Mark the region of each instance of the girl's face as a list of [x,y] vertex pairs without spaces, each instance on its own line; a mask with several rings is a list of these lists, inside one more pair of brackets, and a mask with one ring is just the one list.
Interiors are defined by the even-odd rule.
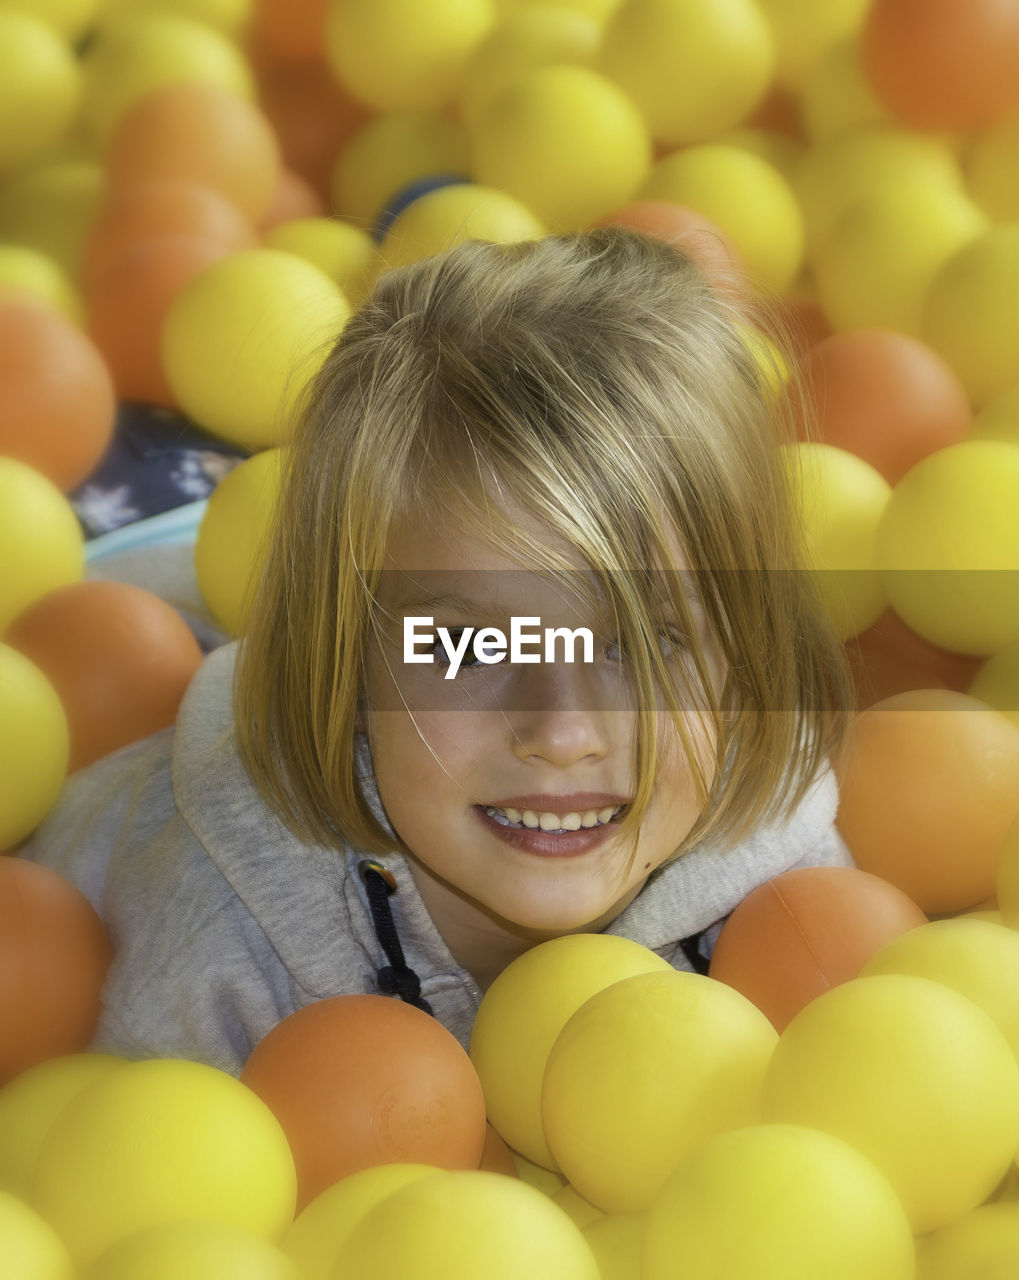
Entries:
[[[378,601],[390,619],[382,649],[374,646],[368,662],[367,725],[380,797],[392,826],[412,853],[415,878],[439,882],[446,903],[532,938],[606,926],[639,891],[649,874],[674,854],[701,813],[691,771],[669,716],[661,715],[659,780],[640,830],[636,859],[628,857],[630,842],[619,835],[618,822],[568,835],[521,833],[496,821],[485,808],[558,814],[571,827],[575,818],[630,802],[637,789],[631,773],[636,719],[620,652],[612,646],[611,615],[582,616],[583,605],[565,600],[547,575],[522,571],[520,562],[457,528],[439,524],[398,528],[391,539],[385,568]],[[454,646],[463,640],[457,628],[493,626],[510,635],[512,617],[535,619],[528,630],[588,626],[594,634],[593,661],[563,662],[561,647],[556,662],[480,664],[470,647],[454,679],[445,679],[447,655],[437,628],[448,628]],[[404,617],[430,618],[434,644],[418,643],[417,653],[442,660],[413,666],[404,662]],[[714,742],[708,717],[690,711],[686,724],[700,755],[706,785],[712,783]],[[583,569],[578,554],[524,512],[508,506],[506,513]],[[429,597],[466,596],[483,607],[459,607]],[[687,567],[677,543],[674,568]]]

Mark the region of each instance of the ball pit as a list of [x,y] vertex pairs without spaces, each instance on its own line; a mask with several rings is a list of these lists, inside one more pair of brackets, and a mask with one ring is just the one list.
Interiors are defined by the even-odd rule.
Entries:
[[64,493],[73,488],[95,468],[111,440],[115,414],[114,386],[101,354],[83,333],[53,310],[30,303],[0,302],[0,455],[18,459],[45,475]]
[[36,664],[54,686],[67,716],[70,738],[69,772],[172,724],[180,701],[203,656],[197,640],[178,612],[161,598],[141,588],[119,582],[95,580],[76,583],[47,594],[19,615],[5,634],[5,642]]
[[240,1079],[272,1109],[286,1133],[297,1163],[298,1205],[302,1207],[342,1177],[376,1165],[394,1162],[437,1165],[444,1169],[478,1169],[485,1142],[485,1107],[481,1087],[470,1060],[449,1031],[419,1008],[377,995],[345,995],[312,1003],[280,1022],[252,1051]]
[[256,222],[268,208],[278,178],[280,162],[279,144],[267,118],[254,104],[216,84],[176,83],[145,95],[122,116],[105,149],[105,167],[111,190],[118,191],[149,180],[171,178],[189,180],[221,192],[246,216]]
[[6,1032],[0,1056],[0,1083],[6,1083],[27,1069],[56,1057],[84,1050],[95,1032],[100,1012],[100,993],[111,958],[110,941],[101,921],[85,897],[67,880],[47,868],[15,858],[0,859],[0,1005]]
[[964,1215],[990,1196],[1013,1162],[1019,1123],[1019,1095],[1016,1091],[1017,1064],[1006,1039],[987,1014],[952,989],[928,979],[896,973],[855,979],[828,992],[809,1004],[787,1027],[768,1066],[763,1085],[762,1108],[764,1122],[803,1125],[837,1136],[873,1161],[894,1186],[916,1234],[934,1230]]
[[896,884],[927,913],[959,912],[980,903],[993,892],[996,865],[1007,829],[1019,810],[1019,735],[1006,717],[967,695],[944,690],[924,690],[896,695],[870,707],[857,717],[852,748],[843,779],[837,823],[859,867]]
[[[568,1019],[594,994],[627,977],[650,972],[666,972],[669,968],[659,957],[626,939],[581,935],[552,940],[531,949],[504,970],[492,984],[473,1025],[470,1054],[484,1089],[489,1117],[514,1150],[537,1165],[553,1170],[559,1168],[546,1140],[541,1115],[541,1088],[549,1052]],[[532,996],[537,988],[544,996],[539,1003]]]
[[[294,411],[351,313],[339,288],[315,267],[291,254],[269,249],[255,249],[230,256],[199,273],[174,297],[161,332],[163,367],[171,389],[185,411],[209,431],[247,449],[257,449],[281,442],[291,429]],[[222,379],[224,369],[232,371],[229,384]]]
[[865,964],[892,940],[926,922],[926,916],[909,897],[886,880],[850,867],[809,867],[783,873],[750,893],[729,917],[720,934],[711,959],[708,975],[737,989],[764,1013],[780,1033],[800,1010],[826,990],[859,976]]
[[59,1114],[38,1156],[33,1200],[45,1218],[55,1226],[81,1267],[90,1265],[114,1244],[143,1229],[191,1220],[244,1230],[268,1240],[277,1239],[293,1217],[296,1181],[293,1158],[278,1120],[256,1094],[223,1071],[198,1063],[165,1058],[123,1063],[84,1087]]
[[877,469],[889,484],[894,486],[913,465],[931,453],[965,440],[973,418],[964,389],[954,371],[937,353],[904,333],[885,329],[857,329],[832,335],[809,349],[801,361],[800,373],[804,400],[798,405],[800,437],[807,440],[815,430],[819,440],[855,454]]
[[[860,701],[838,819],[860,868],[806,869],[761,887],[730,916],[715,948],[710,978],[676,975],[719,1014],[706,1015],[697,1050],[722,1034],[728,981],[771,1017],[763,1123],[703,1138],[659,1160],[663,1108],[641,1125],[663,1037],[630,983],[671,977],[660,955],[602,959],[609,935],[563,938],[562,964],[540,945],[507,969],[484,996],[471,1049],[490,1118],[482,1170],[379,1163],[327,1185],[295,1220],[290,1146],[263,1107],[246,1136],[207,1144],[229,1130],[237,1083],[86,1053],[110,945],[92,910],[66,882],[17,857],[0,857],[0,1267],[69,1280],[73,1264],[94,1256],[94,1280],[186,1275],[217,1280],[402,1279],[414,1265],[446,1279],[663,1280],[679,1252],[694,1270],[729,1265],[748,1280],[954,1280],[1019,1274],[1019,1213],[1013,1160],[1017,1078],[1002,1045],[1015,1046],[1016,928],[1019,927],[1019,8],[993,0],[567,0],[561,8],[512,0],[23,0],[0,2],[0,849],[10,854],[46,816],[70,768],[159,727],[146,713],[175,675],[159,725],[200,657],[196,641],[175,613],[176,659],[105,592],[122,585],[82,582],[82,535],[66,496],[86,485],[112,438],[115,393],[121,401],[183,407],[202,426],[256,453],[214,491],[196,548],[196,571],[210,614],[232,635],[242,630],[293,406],[379,265],[393,266],[472,235],[507,240],[621,222],[689,247],[769,369],[792,369],[821,413],[801,419],[801,446],[836,450],[827,481],[816,485],[821,561],[843,540],[853,512],[839,505],[869,465],[881,592],[840,622]],[[41,652],[26,660],[34,637],[78,678],[100,651],[106,670],[83,712]],[[616,1009],[625,1034],[604,1058],[579,1032],[602,1008]],[[604,1129],[633,1145],[634,1176],[614,1174]],[[248,1219],[258,1167],[275,1190],[255,1225]],[[55,604],[94,595],[88,625]],[[183,1224],[165,1217],[208,1210],[226,1221]],[[324,1108],[308,1098],[307,1129],[324,1128]],[[540,1104],[548,1063],[550,1149]],[[481,217],[463,195],[490,189]],[[93,742],[80,755],[79,724],[91,721]],[[676,1014],[678,1038],[703,1025]]]
[[[549,1148],[573,1188],[604,1212],[627,1212],[647,1209],[678,1162],[712,1135],[758,1121],[761,1081],[775,1047],[776,1033],[763,1014],[735,990],[702,975],[679,972],[649,973],[618,981],[587,1000],[567,1022],[552,1047],[542,1080],[542,1121]],[[631,1069],[634,1059],[641,1063],[639,1074]]]

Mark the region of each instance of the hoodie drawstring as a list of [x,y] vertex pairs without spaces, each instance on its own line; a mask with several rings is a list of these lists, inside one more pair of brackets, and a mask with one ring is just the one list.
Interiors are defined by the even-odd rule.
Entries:
[[366,888],[375,934],[391,964],[377,969],[377,980],[380,991],[387,995],[397,995],[404,1001],[432,1015],[431,1005],[421,996],[421,985],[417,973],[407,965],[388,900],[397,889],[396,881],[391,872],[377,862],[365,859],[358,864],[358,871]]
[[704,931],[702,931],[680,940],[679,945],[685,956],[692,966],[694,971],[699,974],[707,975],[709,970],[709,961],[700,953],[700,943]]

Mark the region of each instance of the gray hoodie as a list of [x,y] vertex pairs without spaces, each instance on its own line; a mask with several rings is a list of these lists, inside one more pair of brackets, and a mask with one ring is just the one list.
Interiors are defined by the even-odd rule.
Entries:
[[[181,1057],[202,1060],[237,1075],[255,1044],[281,1019],[311,1002],[343,993],[378,993],[377,971],[389,962],[376,935],[358,865],[364,854],[346,845],[342,851],[302,844],[271,814],[250,783],[235,749],[231,697],[235,643],[209,654],[186,694],[175,726],[115,753],[70,777],[55,808],[21,853],[56,870],[78,886],[105,919],[115,950],[93,1048],[130,1057]],[[633,939],[664,957],[678,970],[692,967],[679,942],[703,931],[702,954],[709,955],[724,918],[754,887],[795,866],[854,864],[833,824],[838,788],[827,770],[787,823],[761,829],[738,846],[698,845],[656,875],[605,932]],[[481,994],[472,976],[457,964],[426,910],[401,853],[377,859],[394,874],[398,889],[389,900],[404,953],[434,1014],[466,1047]],[[362,786],[373,811],[391,832],[376,790],[366,739],[359,753]]]

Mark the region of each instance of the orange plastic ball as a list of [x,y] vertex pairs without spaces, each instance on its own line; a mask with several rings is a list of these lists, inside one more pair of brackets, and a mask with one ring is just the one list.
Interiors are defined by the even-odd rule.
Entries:
[[920,129],[972,130],[991,123],[1019,104],[1019,5],[1007,0],[873,0],[861,32],[861,59],[871,86],[890,111],[912,127]]
[[109,581],[93,580],[76,583],[48,594],[26,609],[12,624],[4,641],[25,655],[41,669],[56,689],[67,714],[71,742],[70,771],[174,723],[181,698],[203,655],[190,629],[174,608],[160,598],[134,585]]
[[900,694],[876,704],[857,716],[836,822],[859,867],[894,883],[930,915],[964,911],[994,893],[997,861],[1008,827],[1019,811],[1019,730],[1002,714],[968,695],[944,690],[924,690]]
[[372,116],[370,109],[357,102],[339,85],[322,65],[256,65],[260,105],[276,131],[284,164],[311,183],[328,205],[333,168],[344,145]]
[[755,321],[763,331],[776,340],[780,348],[794,357],[801,358],[814,346],[832,335],[833,330],[819,303],[814,298],[807,296],[783,295],[768,299],[760,308]]
[[980,658],[954,653],[934,645],[911,630],[890,608],[871,626],[846,643],[845,650],[854,682],[857,708],[863,709],[902,692],[926,689],[945,689],[966,693],[982,663]]
[[46,867],[14,857],[0,858],[0,1027],[0,1086],[23,1071],[46,1060],[84,1050],[95,1032],[100,1012],[100,993],[111,958],[111,947],[104,926],[91,905],[73,884]]
[[270,123],[259,107],[224,89],[210,84],[187,83],[168,86],[145,95],[125,115],[114,132],[105,157],[110,189],[117,190],[146,179],[173,177],[188,179],[210,186],[227,196],[248,217],[257,222],[267,209],[275,189],[280,163],[279,147]]
[[491,1172],[499,1173],[509,1177],[518,1178],[519,1174],[512,1152],[506,1143],[489,1122],[486,1126],[486,1137],[479,1168]]
[[751,291],[742,257],[730,237],[709,219],[690,208],[665,201],[641,201],[623,206],[598,221],[595,227],[624,226],[666,241],[689,255],[718,293],[737,301],[747,301]]
[[140,182],[113,194],[91,228],[84,254],[82,273],[84,290],[88,291],[110,263],[138,243],[168,236],[196,237],[221,244],[230,251],[256,247],[257,239],[252,223],[226,196],[212,188],[190,180],[171,178]]
[[33,466],[65,493],[76,486],[95,468],[110,442],[116,413],[114,389],[108,369],[95,345],[75,326],[51,308],[11,300],[0,303],[0,453]]
[[326,205],[316,188],[306,179],[292,170],[285,167],[280,170],[279,179],[270,204],[260,221],[258,229],[263,234],[272,228],[301,218],[326,216]]
[[374,995],[341,995],[309,1005],[280,1022],[253,1050],[240,1079],[262,1097],[279,1119],[293,1150],[298,1172],[299,1208],[340,1179],[359,1170],[387,1163],[421,1163],[448,1169],[477,1169],[486,1141],[485,1106],[481,1086],[469,1057],[451,1033],[430,1015],[397,999]]
[[331,0],[254,0],[251,15],[249,34],[259,53],[264,59],[285,63],[321,62],[325,56],[325,36],[326,16]]
[[[940,355],[915,338],[890,330],[865,329],[832,335],[810,350],[801,362],[802,386],[806,396],[800,426],[801,439],[816,438],[858,455],[873,466],[893,485],[917,462],[935,451],[966,440],[973,417],[966,391],[957,375]],[[810,436],[810,426],[816,426],[816,437]],[[813,415],[813,423],[805,420],[806,412]]]
[[107,361],[120,399],[176,408],[179,404],[164,374],[160,345],[163,323],[170,306],[183,287],[204,269],[231,253],[223,242],[194,237],[172,236],[137,242],[109,261],[86,294],[88,331]]
[[709,975],[739,990],[767,1016],[779,1033],[808,1002],[832,987],[857,977],[869,959],[900,934],[928,921],[918,906],[902,890],[872,874],[850,867],[809,867],[786,872],[758,887],[736,907],[721,930],[710,963]]

